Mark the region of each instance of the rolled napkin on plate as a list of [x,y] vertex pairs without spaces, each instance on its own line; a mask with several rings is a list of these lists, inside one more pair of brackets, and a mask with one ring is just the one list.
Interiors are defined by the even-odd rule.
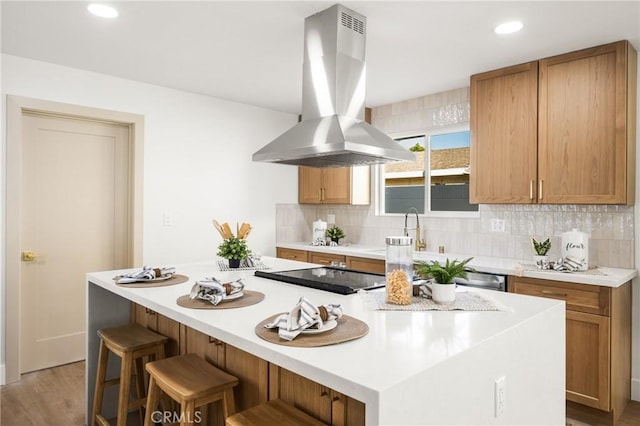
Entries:
[[240,294],[244,288],[244,284],[241,279],[223,284],[214,277],[211,277],[196,281],[196,282],[192,288],[189,296],[191,300],[198,299],[209,301],[212,305],[217,305],[226,298],[233,296],[236,298],[241,296]]
[[147,266],[142,266],[144,267],[133,272],[113,277],[117,284],[123,284],[137,282],[171,278],[175,273],[175,268],[173,267],[154,268]]
[[279,337],[290,341],[294,339],[302,332],[310,328],[314,328],[321,329],[325,322],[337,319],[342,316],[342,307],[338,304],[329,304],[320,306],[316,306],[303,296],[289,313],[280,314],[272,323],[265,324],[265,328],[278,328]]

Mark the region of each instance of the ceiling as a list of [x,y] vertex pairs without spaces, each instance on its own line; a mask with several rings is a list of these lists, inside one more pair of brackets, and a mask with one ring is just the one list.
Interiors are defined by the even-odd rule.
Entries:
[[[2,53],[38,60],[297,114],[301,108],[303,33],[304,18],[333,5],[335,1],[226,1],[153,1],[107,2],[119,10],[119,17],[113,20],[97,18],[87,13],[85,1],[2,1]],[[340,3],[367,17],[367,105],[373,107],[468,85],[470,74],[628,38],[636,49],[640,48],[640,0],[630,1],[501,1],[495,2],[473,1],[345,1]],[[492,30],[497,23],[516,18],[524,22],[524,30],[509,36],[496,36]]]

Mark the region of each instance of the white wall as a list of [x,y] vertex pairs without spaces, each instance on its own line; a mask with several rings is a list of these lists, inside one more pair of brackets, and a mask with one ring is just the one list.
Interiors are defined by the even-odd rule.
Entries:
[[[169,265],[214,259],[221,239],[212,224],[212,219],[229,223],[235,231],[235,221],[252,223],[253,229],[248,241],[251,248],[264,254],[275,255],[275,203],[297,203],[297,167],[251,162],[251,154],[297,122],[297,116],[247,105],[83,71],[9,55],[2,55],[2,129],[5,125],[6,95],[15,95],[145,115],[144,170],[144,235],[143,262],[150,265]],[[2,130],[2,157],[0,163],[0,185],[3,189],[1,204],[6,206],[4,175],[6,136]],[[1,286],[0,323],[5,324],[5,275],[3,269]],[[4,329],[0,329],[0,367],[4,368]],[[163,213],[171,214],[173,221],[171,228],[162,226]]]

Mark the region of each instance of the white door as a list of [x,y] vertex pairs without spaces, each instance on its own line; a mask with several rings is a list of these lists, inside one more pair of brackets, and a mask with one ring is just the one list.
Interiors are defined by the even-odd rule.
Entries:
[[23,373],[84,359],[86,347],[86,272],[126,268],[130,259],[129,234],[130,202],[129,198],[130,142],[128,126],[59,116],[24,112],[22,130],[20,246],[22,253],[20,276],[20,372]]

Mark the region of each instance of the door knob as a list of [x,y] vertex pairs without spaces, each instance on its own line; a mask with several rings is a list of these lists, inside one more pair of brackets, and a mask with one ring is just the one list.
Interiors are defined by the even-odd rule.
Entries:
[[36,260],[37,260],[38,256],[35,252],[31,251],[23,251],[22,254],[21,259],[22,257],[22,261],[28,262],[32,262]]

